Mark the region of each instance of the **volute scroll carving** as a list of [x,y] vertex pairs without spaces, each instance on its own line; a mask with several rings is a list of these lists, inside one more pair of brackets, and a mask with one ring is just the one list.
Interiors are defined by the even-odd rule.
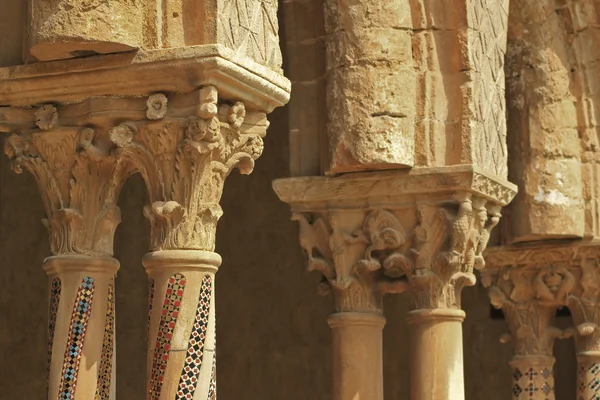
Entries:
[[42,106],[35,113],[35,123],[39,129],[31,127],[8,137],[5,142],[4,151],[12,161],[12,168],[17,173],[22,173],[24,168],[33,174],[41,193],[47,217],[42,221],[49,231],[51,251],[56,255],[81,254],[100,256],[112,255],[114,231],[120,222],[120,211],[116,204],[119,191],[130,172],[125,168],[120,157],[115,154],[113,145],[107,139],[100,128],[57,125],[58,119],[57,109],[53,106]]
[[[147,119],[124,121],[109,131],[110,140],[118,147],[117,152],[133,170],[141,173],[148,188],[150,203],[143,211],[150,221],[152,229],[152,248],[156,250],[177,249],[191,249],[213,251],[215,244],[216,225],[223,212],[219,204],[225,179],[235,167],[245,174],[251,173],[256,159],[263,153],[263,138],[267,125],[264,113],[249,113],[242,102],[227,103],[218,101],[218,93],[216,87],[208,86],[197,91],[194,95],[195,101],[190,105],[188,96],[182,99],[175,95],[168,97],[163,94],[152,95],[147,102]],[[246,122],[250,115],[250,122]]]

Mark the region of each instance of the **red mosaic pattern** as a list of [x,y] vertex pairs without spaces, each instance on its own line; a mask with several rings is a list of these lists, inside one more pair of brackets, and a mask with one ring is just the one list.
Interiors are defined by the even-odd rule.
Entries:
[[198,306],[193,328],[188,343],[187,356],[182,371],[176,396],[176,400],[192,400],[197,387],[198,379],[203,360],[203,354],[210,308],[212,285],[212,278],[207,274],[203,279],[199,297]]
[[159,398],[161,391],[165,372],[169,356],[170,345],[174,328],[176,323],[186,282],[185,277],[181,274],[177,273],[169,278],[166,294],[161,312],[161,317],[158,329],[151,374],[149,385],[148,400],[155,400]]
[[48,379],[49,377],[50,368],[52,356],[52,351],[56,322],[57,315],[61,292],[61,281],[59,277],[55,277],[51,279],[50,288],[50,297],[49,312],[48,335],[48,363],[47,365]]
[[514,400],[539,399],[550,400],[554,400],[554,380],[551,368],[536,367],[536,368],[531,367],[524,370],[518,368],[514,368],[513,373],[513,385],[512,392]]
[[114,324],[115,312],[114,285],[114,280],[110,282],[108,289],[107,308],[106,312],[105,327],[102,349],[95,400],[105,400],[109,399],[112,374],[112,366],[114,346],[114,336],[115,322]]
[[95,286],[94,278],[88,277],[84,277],[77,293],[75,301],[72,315],[64,358],[58,397],[59,400],[70,400],[74,399],[78,376],[80,362],[89,320],[91,315]]

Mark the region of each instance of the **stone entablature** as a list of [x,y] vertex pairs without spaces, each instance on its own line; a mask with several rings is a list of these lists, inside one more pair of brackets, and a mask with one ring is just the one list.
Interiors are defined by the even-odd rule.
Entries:
[[[47,62],[0,68],[0,106],[25,107],[47,103],[60,104],[80,102],[85,99],[106,96],[119,96],[123,97],[148,96],[156,92],[173,93],[188,93],[200,87],[212,85],[218,87],[220,99],[245,102],[246,108],[268,112],[283,105],[289,100],[290,82],[279,73],[271,70],[220,45],[214,44],[173,49],[150,50],[124,54],[115,54],[77,59]],[[0,118],[1,127],[6,118]]]

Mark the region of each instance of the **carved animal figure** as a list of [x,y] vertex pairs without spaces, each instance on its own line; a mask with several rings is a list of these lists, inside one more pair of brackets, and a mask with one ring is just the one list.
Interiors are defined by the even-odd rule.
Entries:
[[300,230],[299,235],[301,247],[306,251],[309,259],[309,263],[312,263],[314,257],[320,257],[330,262],[332,258],[331,251],[328,244],[330,235],[325,221],[321,218],[317,218],[312,224],[308,222],[307,218],[301,213],[292,213],[292,220],[298,221]]

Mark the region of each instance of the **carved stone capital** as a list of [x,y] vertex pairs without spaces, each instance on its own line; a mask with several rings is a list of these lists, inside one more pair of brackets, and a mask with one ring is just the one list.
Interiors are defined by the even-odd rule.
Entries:
[[13,169],[17,172],[27,169],[34,175],[42,193],[47,215],[45,222],[50,231],[52,251],[57,254],[111,255],[113,246],[112,237],[121,217],[116,203],[122,183],[133,173],[139,172],[145,180],[151,202],[144,210],[152,225],[152,250],[181,249],[214,250],[216,224],[222,213],[219,203],[225,179],[234,167],[247,174],[253,170],[254,162],[263,152],[263,140],[268,124],[265,113],[248,110],[242,101],[219,101],[216,87],[208,86],[185,94],[154,94],[148,97],[125,98],[105,97],[68,105],[57,106],[48,104],[37,108],[0,108],[3,128],[16,133],[6,139],[5,152],[13,162]]
[[[565,335],[574,335],[578,353],[600,352],[600,242],[596,240],[582,240],[557,244],[549,244],[492,248],[485,253],[490,269],[483,273],[482,282],[489,285],[492,304],[503,309],[509,323],[511,323],[505,309],[516,302],[510,299],[507,290],[515,296],[521,295],[522,308],[529,304],[543,304],[550,321],[557,307],[566,306],[570,309],[574,325]],[[551,355],[551,342],[547,342],[544,354]],[[506,294],[508,300],[504,304],[500,293]],[[513,278],[521,284],[514,287]],[[557,332],[554,328],[548,326],[549,332]],[[531,280],[536,275],[545,279]],[[503,286],[504,292],[497,291]],[[536,317],[532,311],[531,319]]]
[[482,283],[487,288],[493,306],[502,310],[509,328],[510,334],[503,336],[501,342],[512,341],[516,356],[552,356],[552,350],[555,339],[569,337],[571,332],[561,330],[553,326],[553,320],[557,308],[567,305],[569,294],[575,286],[575,279],[569,270],[567,264],[561,263],[540,266],[530,265],[504,266],[500,268],[486,268],[481,274]]
[[575,341],[578,353],[595,353],[596,356],[600,355],[600,266],[599,268],[600,250],[595,258],[590,255],[583,258],[576,264],[574,273],[577,279],[577,285],[574,291],[569,296],[568,301],[568,305],[572,315],[574,325]]
[[5,142],[5,152],[12,161],[12,169],[19,174],[25,169],[32,173],[40,190],[46,212],[44,224],[49,230],[51,251],[56,255],[67,255],[80,254],[101,256],[112,255],[114,231],[120,222],[120,211],[116,204],[119,191],[129,173],[108,139],[106,127],[87,121],[68,119],[58,121],[62,109],[51,105],[44,105],[36,109],[14,110],[14,113],[26,118],[20,121],[12,120],[18,126],[17,133],[8,137]]
[[300,230],[300,243],[308,257],[308,270],[321,272],[324,278],[320,288],[323,295],[331,289],[335,292],[336,312],[365,312],[382,313],[382,296],[388,292],[403,292],[408,286],[406,281],[393,274],[386,274],[384,266],[387,253],[406,243],[407,236],[402,226],[393,213],[383,209],[378,209],[366,213],[337,210],[326,212],[294,212],[291,219],[298,221]]
[[266,114],[247,110],[243,102],[219,101],[217,89],[211,85],[185,95],[173,95],[155,94],[146,99],[144,115],[132,115],[109,130],[109,138],[118,148],[117,153],[133,171],[140,172],[144,179],[149,193],[150,203],[144,210],[152,225],[152,250],[187,249],[213,251],[215,245],[216,225],[223,212],[219,204],[225,179],[234,168],[238,168],[242,174],[249,174],[253,169],[255,160],[262,154],[264,137],[268,124]]
[[[280,198],[291,204],[294,217],[300,224],[300,241],[309,258],[309,270],[320,270],[336,292],[337,311],[362,311],[381,312],[381,296],[387,292],[400,292],[410,287],[413,309],[460,308],[461,288],[475,284],[474,268],[483,268],[485,264],[482,254],[487,245],[491,230],[499,223],[501,206],[510,200],[515,191],[513,185],[491,181],[482,184],[476,169],[470,167],[448,168],[415,169],[408,171],[350,174],[334,178],[317,177],[284,179],[274,182],[274,188]],[[499,190],[487,190],[495,185]],[[496,198],[492,193],[503,193]]]

